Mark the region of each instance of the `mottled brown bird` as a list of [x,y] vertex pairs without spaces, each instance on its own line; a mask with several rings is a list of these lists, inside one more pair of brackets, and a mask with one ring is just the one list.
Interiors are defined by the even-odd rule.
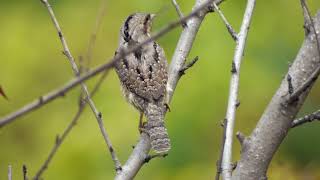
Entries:
[[[166,109],[165,101],[166,91],[166,84],[168,79],[167,72],[167,61],[163,49],[154,41],[143,46],[138,50],[117,61],[115,68],[121,83],[123,93],[128,102],[140,111],[140,118],[139,129],[146,133],[150,136],[152,149],[157,153],[167,153],[170,148],[170,142],[164,120],[164,116]],[[122,50],[131,48],[149,38],[152,22],[155,15],[146,13],[135,13],[127,17],[120,31],[119,47],[116,53]],[[143,114],[147,117],[147,122],[143,124],[142,119]]]

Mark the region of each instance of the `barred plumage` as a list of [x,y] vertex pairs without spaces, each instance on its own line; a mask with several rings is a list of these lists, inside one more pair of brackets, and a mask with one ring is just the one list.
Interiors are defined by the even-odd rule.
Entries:
[[[152,148],[158,153],[165,153],[169,151],[170,147],[170,142],[164,122],[165,106],[166,85],[168,77],[167,76],[167,61],[165,57],[163,49],[155,42],[150,42],[137,51],[128,55],[116,63],[116,71],[120,79],[123,93],[127,100],[142,113],[146,115],[147,121],[143,128],[150,137]],[[120,31],[119,47],[117,51],[123,49],[130,48],[150,37],[151,24],[154,16],[153,14],[141,13],[136,13],[129,16],[124,23]]]

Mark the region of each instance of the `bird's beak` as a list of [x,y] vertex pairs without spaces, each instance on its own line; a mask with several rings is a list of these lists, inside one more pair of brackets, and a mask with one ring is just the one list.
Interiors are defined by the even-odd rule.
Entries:
[[153,20],[156,16],[156,14],[150,14],[151,20]]

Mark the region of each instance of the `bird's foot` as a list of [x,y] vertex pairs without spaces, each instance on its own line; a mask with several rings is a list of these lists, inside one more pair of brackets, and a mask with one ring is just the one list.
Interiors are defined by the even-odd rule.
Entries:
[[167,111],[171,112],[170,106],[166,103],[164,105]]
[[139,133],[142,134],[143,133],[148,134],[146,128],[145,129],[146,122],[144,122],[140,124],[138,130],[139,128]]

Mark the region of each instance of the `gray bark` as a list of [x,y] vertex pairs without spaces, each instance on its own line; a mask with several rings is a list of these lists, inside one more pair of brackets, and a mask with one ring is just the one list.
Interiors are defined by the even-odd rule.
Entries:
[[[305,82],[312,74],[319,67],[320,63],[315,34],[311,31],[305,38],[301,48],[288,72],[282,82],[279,88],[264,112],[256,127],[250,136],[243,141],[241,152],[241,157],[233,175],[233,179],[250,180],[266,179],[266,175],[268,167],[275,153],[291,128],[291,124],[304,102],[312,85],[304,92],[300,96],[298,100],[293,103],[288,103],[289,95],[287,76],[290,75],[292,80],[292,84],[293,90],[303,85]],[[320,10],[314,19],[316,31],[319,35],[320,27]]]

